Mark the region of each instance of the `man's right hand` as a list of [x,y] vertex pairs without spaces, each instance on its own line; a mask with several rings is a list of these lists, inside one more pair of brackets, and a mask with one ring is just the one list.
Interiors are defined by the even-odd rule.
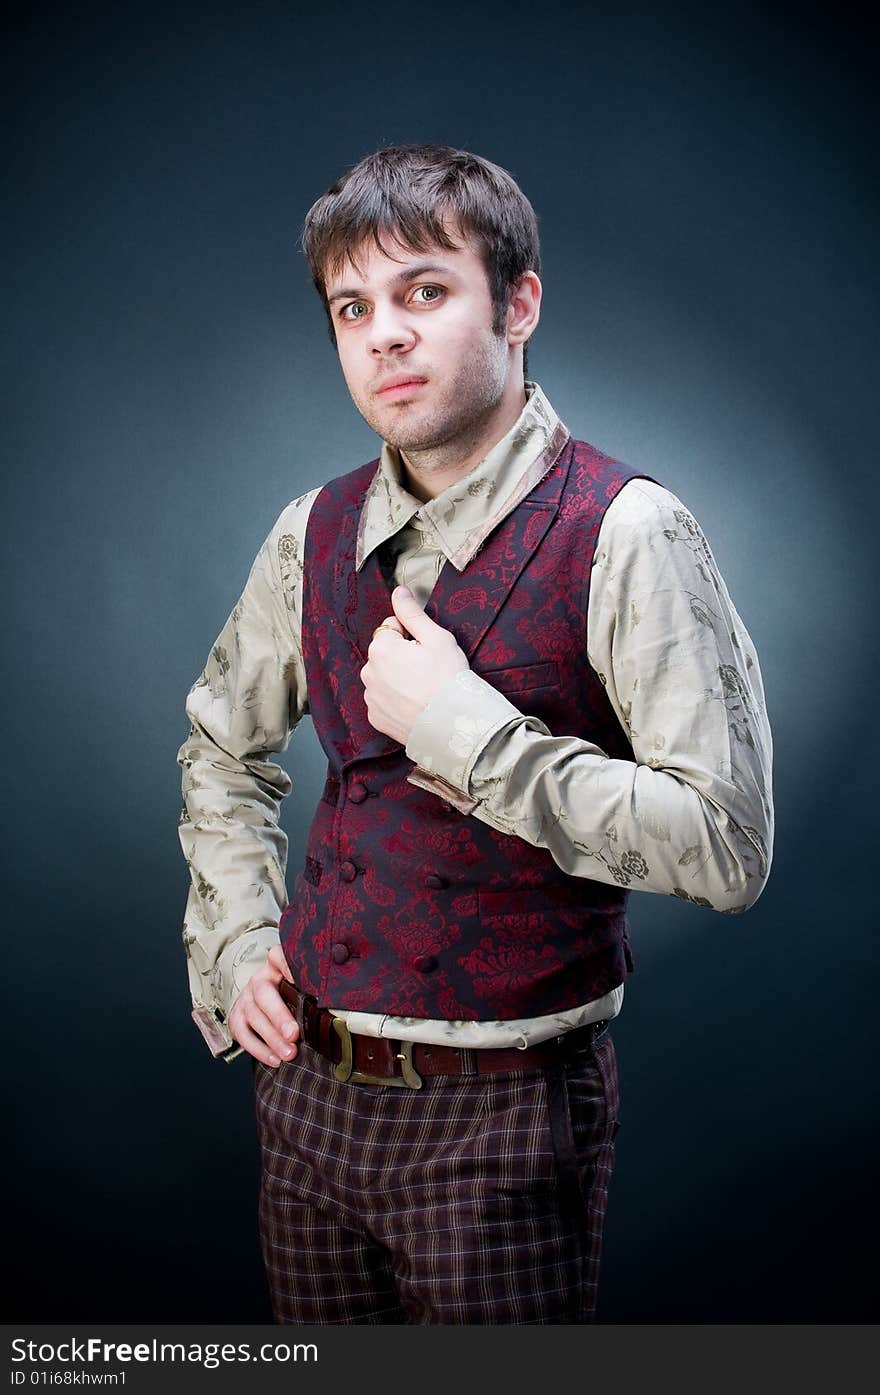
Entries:
[[294,981],[281,946],[277,945],[270,948],[266,964],[256,972],[236,999],[229,1014],[228,1025],[231,1035],[243,1048],[263,1064],[277,1068],[282,1062],[291,1060],[297,1055],[297,1048],[293,1043],[299,1038],[299,1027],[277,989],[282,979]]

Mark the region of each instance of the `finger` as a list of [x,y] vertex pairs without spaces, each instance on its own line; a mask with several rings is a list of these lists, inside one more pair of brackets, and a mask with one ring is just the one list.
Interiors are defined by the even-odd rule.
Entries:
[[[299,1035],[299,1027],[276,987],[265,980],[252,979],[250,984],[251,990],[251,1000],[258,1011],[270,1021],[277,1034],[288,1041],[295,1041]],[[243,1004],[248,1017],[252,1018],[246,1004]]]
[[228,1019],[229,1030],[234,1040],[253,1056],[265,1065],[280,1066],[281,1058],[262,1038],[250,1023],[253,1016],[257,1015],[252,999],[249,984],[234,1005]]
[[275,1068],[281,1065],[281,1060],[246,1024],[241,1023],[233,1033],[234,1037],[238,1044],[252,1056],[263,1064]]
[[397,618],[413,638],[420,642],[428,642],[441,636],[449,636],[450,632],[430,619],[407,587],[396,587],[392,593],[392,603]]
[[268,959],[272,965],[280,971],[283,977],[292,983],[294,982],[293,975],[284,953],[283,948],[279,945],[273,945],[268,952]]
[[402,638],[406,641],[410,641],[410,636],[396,617],[388,617],[381,622],[381,626],[377,626],[373,633],[368,650],[368,655],[380,642],[385,642],[390,637]]
[[285,1039],[275,1027],[270,1019],[257,1005],[252,1003],[246,1013],[246,1030],[263,1043],[273,1060],[265,1063],[277,1065],[282,1060],[291,1060],[296,1055],[297,1047]]
[[[406,631],[395,615],[388,615],[381,622],[381,633],[387,632],[386,627],[394,630],[403,637],[406,637]],[[373,638],[379,638],[379,634],[375,633]]]

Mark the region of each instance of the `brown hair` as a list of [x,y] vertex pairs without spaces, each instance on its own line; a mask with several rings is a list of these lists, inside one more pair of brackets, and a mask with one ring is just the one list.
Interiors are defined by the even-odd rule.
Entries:
[[[497,335],[503,332],[511,291],[527,270],[540,271],[539,236],[535,211],[510,174],[498,165],[466,151],[438,145],[404,145],[385,147],[362,159],[317,200],[306,216],[301,242],[316,287],[326,307],[326,276],[336,271],[365,238],[371,238],[378,248],[386,250],[389,242],[420,252],[432,246],[457,247],[448,230],[451,222],[475,239],[485,264],[494,311],[493,329]],[[331,336],[336,340],[331,319]]]

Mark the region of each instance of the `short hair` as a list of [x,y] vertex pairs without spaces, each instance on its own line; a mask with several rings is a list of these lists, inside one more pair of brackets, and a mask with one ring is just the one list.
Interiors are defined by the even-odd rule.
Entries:
[[432,245],[456,248],[448,229],[451,222],[474,239],[485,264],[493,308],[493,331],[502,334],[512,290],[527,270],[540,271],[540,251],[537,219],[531,204],[507,170],[473,153],[440,145],[402,145],[386,147],[370,154],[345,173],[307,212],[301,243],[315,284],[327,311],[333,340],[336,336],[326,297],[326,276],[338,270],[359,244],[370,238],[380,250],[388,250],[388,242],[421,252]]

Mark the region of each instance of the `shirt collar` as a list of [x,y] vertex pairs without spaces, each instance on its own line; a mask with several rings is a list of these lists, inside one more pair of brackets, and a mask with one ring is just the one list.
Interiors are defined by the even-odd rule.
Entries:
[[401,482],[401,464],[398,450],[386,442],[382,448],[378,469],[366,496],[360,518],[356,558],[358,571],[373,551],[407,524],[433,534],[442,553],[461,572],[493,529],[537,484],[557,460],[569,433],[537,383],[525,384],[527,402],[513,427],[470,473],[427,502],[416,499]]

